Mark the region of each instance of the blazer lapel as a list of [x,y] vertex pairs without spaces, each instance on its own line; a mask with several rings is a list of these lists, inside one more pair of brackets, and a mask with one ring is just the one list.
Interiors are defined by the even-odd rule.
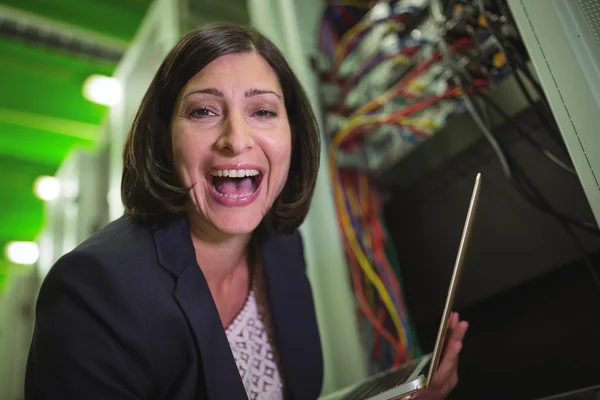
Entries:
[[154,240],[160,264],[172,274],[176,280],[175,298],[182,310],[190,326],[198,347],[202,365],[201,372],[204,376],[208,397],[212,399],[246,399],[247,396],[243,385],[215,304],[212,298],[209,287],[203,274],[197,263],[187,221],[183,218],[153,229]]
[[267,291],[273,324],[275,343],[280,360],[286,387],[293,400],[315,400],[319,395],[322,387],[323,367],[320,341],[310,285],[305,272],[304,257],[301,239],[298,233],[293,236],[267,235],[261,238],[260,245],[267,285]]

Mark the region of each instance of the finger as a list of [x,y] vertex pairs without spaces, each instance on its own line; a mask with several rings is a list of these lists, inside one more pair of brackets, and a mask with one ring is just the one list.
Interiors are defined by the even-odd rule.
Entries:
[[434,385],[439,385],[443,386],[446,381],[450,378],[452,374],[456,372],[458,362],[458,358],[460,351],[462,348],[462,342],[458,341],[450,341],[446,349],[444,356],[441,361],[433,380]]
[[451,331],[449,339],[449,343],[451,341],[455,341],[462,342],[465,336],[469,326],[468,322],[464,321],[460,321],[455,328]]
[[448,329],[452,331],[453,330],[455,329],[458,324],[459,321],[458,314],[457,312],[452,312],[449,319],[448,324]]
[[447,382],[451,376],[457,374],[459,354],[462,348],[462,342],[468,328],[468,323],[462,320],[451,334],[446,346],[444,355],[434,379],[436,381],[439,375],[439,382],[442,383]]

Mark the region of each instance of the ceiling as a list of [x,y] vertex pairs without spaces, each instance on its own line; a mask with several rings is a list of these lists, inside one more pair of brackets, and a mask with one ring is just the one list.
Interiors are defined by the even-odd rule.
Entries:
[[[2,91],[0,98],[0,181],[4,184],[0,194],[0,245],[3,250],[5,243],[14,240],[34,241],[43,224],[43,202],[36,198],[32,190],[35,179],[41,175],[53,175],[72,146],[91,146],[100,133],[100,126],[107,111],[106,107],[87,101],[82,94],[82,84],[88,76],[94,74],[111,75],[117,64],[116,50],[124,50],[133,37],[147,10],[150,0],[4,0],[0,10],[0,33],[0,87]],[[112,57],[90,57],[55,46],[42,45],[19,35],[24,26],[15,25],[11,35],[6,23],[7,15],[16,15],[55,31],[77,32],[77,39],[83,38],[101,47],[106,46],[113,50]],[[0,270],[6,261],[0,261]]]

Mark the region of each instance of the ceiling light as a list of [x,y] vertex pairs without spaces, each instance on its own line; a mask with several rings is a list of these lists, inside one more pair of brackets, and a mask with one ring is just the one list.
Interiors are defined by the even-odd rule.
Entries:
[[34,192],[37,197],[45,201],[51,201],[56,199],[60,193],[60,184],[59,180],[55,177],[47,176],[41,176],[36,179],[34,186]]
[[7,244],[5,249],[5,253],[9,261],[10,261],[16,264],[22,264],[29,265],[33,264],[38,260],[39,256],[39,246],[34,242],[24,242],[14,241]]
[[113,106],[119,103],[122,97],[122,87],[120,82],[115,78],[98,75],[92,75],[85,80],[83,87],[83,91],[84,97],[93,102],[96,103],[108,106]]

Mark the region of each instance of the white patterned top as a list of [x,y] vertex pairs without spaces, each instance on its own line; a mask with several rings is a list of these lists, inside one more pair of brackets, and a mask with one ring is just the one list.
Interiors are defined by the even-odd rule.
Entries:
[[226,334],[235,360],[249,400],[283,400],[283,381],[279,372],[278,359],[274,343],[266,297],[260,286],[254,284],[242,309],[231,324],[226,328]]

